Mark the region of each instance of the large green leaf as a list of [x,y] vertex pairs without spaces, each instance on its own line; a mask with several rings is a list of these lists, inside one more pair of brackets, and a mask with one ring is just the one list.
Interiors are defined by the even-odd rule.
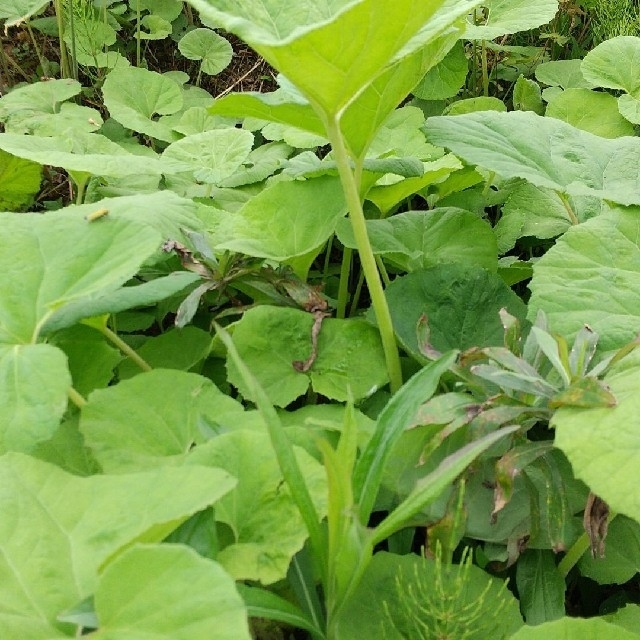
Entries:
[[201,28],[191,30],[185,34],[178,43],[178,48],[184,57],[193,60],[201,60],[201,68],[203,72],[212,75],[218,74],[228,66],[232,60],[233,50],[231,44],[224,38],[211,29]]
[[210,380],[196,374],[177,371],[157,369],[137,376],[105,389],[95,391],[89,396],[87,405],[82,409],[80,427],[86,442],[104,469],[110,472],[126,472],[182,463],[187,459],[193,446],[217,432],[223,432],[242,425],[243,409],[239,403],[220,392]]
[[465,53],[463,43],[459,42],[447,55],[443,60],[433,67],[429,71],[412,92],[416,97],[427,100],[442,100],[453,97],[458,93],[464,84],[469,67],[469,63]]
[[[314,319],[311,314],[296,309],[265,306],[260,306],[246,312],[242,320],[234,326],[233,340],[242,359],[264,389],[271,402],[278,406],[286,406],[306,391],[310,383],[315,391],[330,398],[344,401],[350,397],[357,400],[367,396],[387,381],[380,338],[375,328],[362,320],[325,319],[318,336],[317,357],[306,373],[297,370],[292,363],[306,361],[312,353],[312,330]],[[232,361],[227,361],[229,379],[246,397],[255,401]]]
[[436,144],[448,147],[464,160],[495,172],[504,178],[522,178],[536,185],[571,195],[590,195],[627,205],[640,203],[640,194],[636,187],[640,170],[640,140],[634,136],[610,140],[588,133],[556,119],[538,116],[532,112],[519,112],[506,113],[484,112],[455,117],[433,117],[426,122],[427,137]]
[[0,214],[0,243],[13,250],[0,252],[0,272],[4,275],[0,280],[0,342],[17,343],[29,343],[35,341],[44,323],[64,310],[65,305],[75,301],[114,291],[135,274],[143,263],[160,245],[161,235],[148,226],[122,219],[111,219],[107,216],[91,224],[83,219],[65,215],[20,216],[13,214]]
[[65,355],[60,349],[50,345],[38,344],[34,345],[0,345],[0,452],[13,451],[30,452],[37,443],[48,439],[57,428],[67,405],[67,394],[72,382]]
[[104,83],[102,91],[105,105],[112,117],[126,127],[160,140],[171,142],[179,136],[168,127],[155,120],[153,116],[174,114],[183,107],[182,91],[176,82],[157,73],[146,69],[134,67],[118,67],[109,73]]
[[237,214],[228,216],[214,234],[213,239],[216,248],[230,250],[281,261],[304,255],[319,248],[334,232],[337,221],[346,214],[347,209],[340,183],[336,177],[324,176],[303,181],[279,182],[272,184],[250,200]]
[[583,88],[568,88],[548,102],[546,116],[560,119],[582,130],[607,138],[614,138],[634,135],[634,126],[620,114],[616,98],[608,93],[598,92]]
[[513,635],[509,640],[638,640],[639,635],[625,630],[619,626],[607,623],[601,618],[582,619],[572,618],[563,618],[563,619],[543,624],[535,627],[525,626]]
[[623,90],[636,97],[640,97],[640,38],[633,36],[619,36],[607,40],[599,44],[586,55],[581,64],[581,70],[584,78],[594,86],[618,90]]
[[44,137],[5,133],[0,134],[0,149],[19,157],[45,165],[60,167],[68,171],[102,176],[125,177],[135,173],[143,175],[156,175],[175,170],[154,157],[142,156],[128,152],[124,148],[101,135],[76,131],[71,135],[61,135]]
[[421,359],[417,336],[419,319],[425,314],[429,332],[429,342],[436,350],[463,349],[478,346],[502,345],[504,332],[499,315],[500,308],[506,307],[509,312],[522,320],[526,312],[525,305],[498,276],[473,265],[451,264],[442,264],[423,270],[416,271],[393,281],[387,288],[386,292],[396,334],[400,342],[411,355]]
[[185,165],[185,170],[191,170],[196,180],[209,184],[219,184],[239,169],[251,151],[254,139],[250,131],[230,127],[222,129],[215,129],[201,133],[188,136],[169,145],[163,153],[163,159],[168,159]]
[[[367,229],[374,253],[381,254],[392,263],[405,271],[413,271],[440,263],[457,262],[468,264],[474,264],[492,271],[497,270],[497,247],[494,233],[490,226],[475,214],[461,209],[449,208],[442,208],[429,211],[410,211],[379,220],[367,220]],[[356,245],[351,226],[347,220],[340,220],[337,227],[337,235],[344,245],[355,249]]]
[[623,208],[619,207],[568,230],[558,241],[534,266],[534,275],[530,285],[532,292],[529,307],[529,317],[534,318],[539,309],[546,311],[552,329],[570,338],[587,322],[600,337],[599,346],[605,350],[620,348],[635,337],[640,329],[640,246],[639,242],[640,220],[637,208]]
[[[215,519],[224,526],[219,530],[220,550],[216,558],[234,578],[271,584],[285,578],[291,559],[302,547],[308,535],[302,516],[283,477],[267,433],[243,430],[218,436],[193,452],[194,462],[223,468],[239,480],[236,488],[216,504]],[[295,455],[316,510],[321,519],[326,514],[327,506],[326,474],[323,466],[302,449],[296,448]]]
[[134,638],[152,638],[156,640],[209,640],[214,637],[218,640],[250,640],[246,608],[233,580],[216,562],[203,558],[190,548],[174,545],[135,545],[111,562],[101,576],[95,592],[95,608],[100,627],[98,632],[90,636],[96,640],[130,640]]
[[[399,0],[391,7],[379,0],[329,0],[303,7],[285,7],[277,1],[236,3],[229,0],[213,3],[208,0],[189,0],[203,17],[237,34],[296,85],[321,116],[336,119],[342,118],[342,130],[354,155],[361,156],[377,127],[434,64],[440,60],[455,42],[459,32],[450,26],[477,4],[477,0],[432,0],[428,1]],[[362,112],[370,113],[370,117],[362,118]]]
[[411,554],[402,556],[381,552],[374,556],[359,585],[342,608],[337,624],[337,636],[341,640],[360,640],[364,638],[384,638],[388,640],[401,640],[405,638],[465,638],[479,640],[505,638],[522,626],[517,602],[500,580],[492,577],[475,566],[464,567],[442,564]]
[[640,499],[635,488],[640,480],[640,470],[637,463],[640,448],[637,437],[640,412],[640,356],[635,352],[619,363],[605,379],[617,401],[617,405],[612,408],[579,409],[575,408],[561,408],[554,415],[552,423],[556,430],[555,444],[564,452],[571,463],[576,476],[587,484],[591,490],[608,503],[612,510],[640,521]]
[[527,0],[484,0],[480,3],[483,7],[474,14],[477,20],[475,24],[469,23],[464,33],[464,38],[474,40],[491,40],[506,35],[537,28],[551,21],[555,16],[558,10],[558,0],[538,0],[533,4]]
[[139,538],[154,542],[159,541],[184,518],[216,501],[234,486],[235,480],[222,470],[196,466],[176,469],[165,468],[154,472],[115,476],[95,476],[84,478],[73,476],[54,466],[23,455],[10,453],[0,457],[0,634],[3,640],[38,640],[58,636],[62,630],[73,636],[74,628],[56,621],[57,616],[91,595],[97,587],[99,568],[121,548]]

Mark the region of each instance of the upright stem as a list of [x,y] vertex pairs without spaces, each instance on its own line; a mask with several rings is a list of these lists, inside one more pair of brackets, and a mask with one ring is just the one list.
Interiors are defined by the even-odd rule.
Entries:
[[349,283],[351,268],[353,250],[347,247],[344,247],[341,266],[338,295],[338,305],[336,314],[338,318],[345,318],[349,291]]
[[483,85],[483,95],[488,98],[489,95],[489,81],[488,66],[487,53],[486,42],[487,41],[483,40],[481,46],[482,75]]
[[350,159],[345,146],[337,117],[333,117],[326,122],[328,136],[333,150],[344,192],[357,247],[381,337],[390,381],[391,392],[397,391],[402,384],[402,378],[399,355],[392,324],[391,316],[374,256],[367,233],[366,224],[356,177],[350,166]]
[[62,78],[71,78],[71,68],[70,68],[66,44],[64,40],[64,20],[62,0],[55,0],[55,10],[57,23],[60,52],[60,60],[61,74]]
[[141,13],[139,0],[136,0],[136,58],[136,67],[140,68],[141,64]]

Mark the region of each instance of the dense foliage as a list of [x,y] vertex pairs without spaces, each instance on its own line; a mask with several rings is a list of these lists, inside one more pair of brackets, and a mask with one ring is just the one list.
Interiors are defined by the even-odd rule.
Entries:
[[[0,98],[0,294],[0,636],[4,640],[50,640],[84,635],[97,640],[299,638],[336,640],[453,638],[470,639],[640,638],[640,500],[640,421],[640,139],[640,41],[629,2],[579,3],[513,0],[246,0],[14,0],[0,4],[6,29],[28,33],[44,80],[18,84]],[[273,91],[206,91],[234,59],[229,39],[249,45],[278,82]],[[187,72],[157,61],[154,42],[170,61],[179,58]],[[4,78],[19,63],[3,48]]]

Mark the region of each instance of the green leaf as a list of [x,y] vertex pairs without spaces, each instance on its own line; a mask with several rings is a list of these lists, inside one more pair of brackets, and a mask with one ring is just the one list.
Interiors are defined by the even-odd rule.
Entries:
[[[139,356],[153,368],[161,368],[187,371],[206,358],[209,354],[211,346],[211,336],[208,332],[193,326],[187,326],[182,328],[174,328],[158,336],[150,337],[136,350]],[[140,367],[133,361],[127,358],[119,368],[119,379],[127,379],[140,373]]]
[[524,626],[509,639],[512,640],[637,640],[640,636],[625,630],[616,625],[607,623],[601,618],[580,619],[574,618],[563,618],[562,619],[534,627]]
[[[210,380],[192,373],[160,369],[140,374],[130,379],[91,394],[81,413],[80,428],[87,444],[92,450],[96,458],[107,472],[128,472],[153,468],[165,465],[178,465],[187,459],[194,445],[203,442],[214,433],[227,431],[241,426],[244,413],[241,405],[218,390]],[[135,424],[135,429],[123,427]]]
[[[36,113],[43,113],[54,114],[59,112],[61,103],[79,94],[83,88],[77,80],[67,79],[51,79],[46,81],[32,83],[21,87],[16,88],[0,98],[0,120],[4,121],[19,112],[23,111],[32,115]],[[3,11],[0,4],[0,16]]]
[[425,76],[412,91],[413,95],[423,100],[441,100],[454,97],[464,85],[469,65],[462,42],[458,42],[450,51],[443,60],[429,70]]
[[[380,220],[367,220],[367,230],[374,253],[383,255],[389,262],[403,270],[410,272],[442,263],[457,262],[468,264],[474,264],[492,271],[497,270],[497,248],[494,233],[490,226],[476,215],[461,209],[449,208],[441,208],[428,211],[409,211]],[[356,249],[356,244],[349,220],[340,220],[335,230],[340,240],[345,246]]]
[[99,632],[90,635],[97,640],[123,640],[127,638],[153,638],[159,640],[207,640],[214,637],[218,640],[250,640],[246,608],[232,578],[215,562],[201,557],[193,550],[178,545],[136,545],[119,556],[107,566],[99,581],[95,594],[95,608],[100,625]]
[[71,381],[65,354],[54,346],[42,344],[8,346],[0,344],[0,452],[11,451],[30,452],[37,443],[48,439],[55,431],[67,406],[67,396]]
[[448,106],[443,113],[446,115],[459,115],[484,111],[489,111],[506,112],[507,108],[503,101],[494,97],[479,96],[456,101]]
[[359,459],[354,470],[353,479],[355,502],[359,504],[361,522],[367,522],[373,508],[381,484],[385,466],[393,451],[394,446],[405,431],[413,425],[420,406],[431,398],[436,390],[441,376],[455,361],[458,352],[451,352],[427,364],[409,379],[390,400],[379,416],[375,431]]
[[[381,344],[377,330],[363,320],[324,319],[318,336],[317,357],[308,372],[304,373],[294,368],[293,362],[307,360],[313,351],[311,333],[314,320],[312,315],[301,310],[266,306],[250,309],[234,327],[233,340],[242,359],[264,389],[270,401],[277,406],[286,406],[306,391],[310,383],[315,391],[330,398],[343,401],[350,396],[357,400],[367,396],[387,381]],[[247,399],[255,400],[232,361],[228,359],[227,364],[229,379]]]
[[640,97],[640,38],[633,36],[620,36],[604,41],[591,50],[584,58],[581,65],[581,70],[585,80],[594,86],[625,91],[635,97]]
[[523,321],[526,311],[525,305],[498,276],[475,266],[458,264],[442,264],[397,278],[387,287],[386,292],[397,337],[410,354],[421,360],[417,336],[418,322],[423,314],[427,315],[431,345],[440,352],[452,349],[465,349],[475,346],[502,346],[504,332],[499,315],[500,309],[505,308],[513,315]]
[[551,21],[555,16],[558,10],[558,0],[539,0],[533,5],[526,0],[484,0],[481,4],[483,8],[477,11],[478,18],[475,24],[468,22],[464,35],[464,39],[475,40],[493,40],[502,36],[537,28]]
[[[302,547],[308,535],[304,521],[284,479],[267,434],[241,430],[216,437],[194,452],[194,462],[223,468],[238,479],[237,488],[216,503],[215,520],[225,525],[223,532],[219,531],[220,550],[216,559],[236,580],[250,580],[270,584],[284,579],[292,558]],[[326,474],[322,465],[303,450],[295,447],[295,455],[306,485],[321,520],[327,511],[326,497]]]
[[25,21],[33,15],[37,14],[49,5],[49,0],[44,1],[40,0],[2,0],[0,3],[0,18],[5,19],[5,30],[10,27],[15,26]]
[[528,625],[536,625],[563,617],[565,613],[564,603],[566,586],[564,580],[556,567],[555,557],[552,551],[546,550],[528,549],[519,557],[516,567],[516,581],[522,612]]
[[185,171],[192,170],[195,179],[201,182],[218,185],[236,172],[247,158],[252,148],[254,140],[253,135],[249,131],[233,128],[225,128],[207,131],[198,134],[190,135],[169,145],[162,154],[162,158],[182,164]]
[[322,633],[304,613],[297,607],[287,600],[268,590],[239,583],[237,587],[246,604],[249,617],[258,618],[283,622],[296,628],[303,629],[319,635]]
[[91,134],[76,130],[72,136],[52,136],[48,137],[30,136],[6,133],[0,134],[0,149],[19,157],[45,165],[60,167],[68,171],[104,176],[125,177],[134,173],[156,175],[168,170],[159,160],[153,157],[144,157],[130,153],[119,145],[98,134]]
[[254,197],[235,215],[229,216],[223,227],[217,230],[221,240],[214,242],[216,248],[240,252],[253,256],[283,261],[302,256],[320,248],[334,232],[337,221],[348,212],[339,179],[330,175],[303,181],[279,182],[271,184]]
[[158,73],[137,67],[117,67],[108,74],[102,89],[105,106],[113,118],[126,127],[160,140],[170,142],[179,137],[169,128],[154,120],[154,116],[177,113],[183,106],[182,91],[176,83]]
[[638,373],[640,364],[640,357],[634,352],[618,363],[604,379],[617,400],[617,406],[610,408],[561,408],[555,412],[552,423],[556,430],[555,445],[564,452],[571,463],[577,478],[585,482],[590,489],[609,504],[611,510],[625,515],[636,520],[640,520],[640,505],[634,488],[640,480],[640,474],[635,459],[638,449],[636,435],[639,412],[640,386]]
[[384,638],[388,640],[436,637],[435,632],[444,637],[483,640],[487,638],[505,638],[522,625],[516,600],[504,587],[504,583],[472,565],[459,566],[442,564],[413,554],[402,556],[380,551],[374,556],[359,585],[342,608],[337,624],[338,636],[343,640],[360,640],[364,638]]
[[198,28],[190,31],[185,34],[178,43],[178,48],[181,54],[191,60],[201,60],[201,68],[204,73],[211,75],[216,75],[225,69],[231,62],[233,51],[231,44],[224,38],[212,30],[203,28]]
[[626,517],[618,515],[609,524],[605,544],[605,556],[593,558],[590,553],[584,553],[578,564],[581,575],[585,576],[601,584],[624,584],[633,578],[640,570],[640,524]]
[[564,89],[573,88],[583,88],[590,89],[595,86],[586,80],[583,75],[581,68],[582,61],[578,59],[570,60],[559,60],[544,62],[536,66],[535,73],[536,79],[540,82],[547,85],[556,87],[558,86]]
[[495,172],[503,178],[522,178],[535,185],[571,195],[590,195],[627,205],[640,203],[640,196],[636,188],[637,168],[640,163],[640,140],[634,137],[626,137],[610,140],[585,132],[553,118],[540,117],[533,113],[516,111],[507,113],[484,112],[455,117],[431,117],[425,125],[428,137],[433,143],[448,147],[465,161]]
[[140,22],[140,26],[148,30],[146,32],[141,28],[138,33],[140,40],[163,40],[172,33],[172,24],[158,15],[151,14],[143,16]]
[[609,94],[582,88],[569,88],[548,102],[546,116],[562,120],[582,130],[607,138],[614,138],[634,135],[634,126],[619,113],[617,99]]
[[541,96],[540,86],[534,81],[526,78],[522,75],[520,75],[514,86],[513,95],[513,103],[515,109],[526,111],[532,111],[540,115],[544,114],[544,108]]
[[0,209],[8,211],[24,209],[32,203],[35,195],[39,189],[43,170],[39,164],[13,156],[0,150]]
[[75,325],[56,333],[48,341],[63,351],[68,359],[68,366],[71,373],[73,388],[83,396],[87,395],[96,388],[105,388],[113,378],[115,366],[122,360],[121,353],[108,344],[102,334],[87,326]]
[[[354,156],[361,157],[379,125],[433,65],[442,58],[457,39],[458,29],[450,27],[476,4],[476,0],[452,0],[445,5],[441,0],[417,4],[412,0],[398,0],[391,10],[374,0],[343,0],[306,7],[303,11],[271,1],[265,3],[249,2],[242,5],[227,0],[214,6],[206,0],[189,0],[203,17],[238,35],[292,82],[324,118],[341,119],[342,131]],[[361,115],[365,110],[373,116],[364,120]],[[343,34],[350,34],[346,42]]]
[[148,11],[153,14],[157,15],[170,22],[173,22],[181,13],[183,9],[183,3],[179,0],[129,0],[130,7],[134,7],[138,5],[141,11]]
[[159,233],[144,225],[126,220],[104,218],[93,223],[59,213],[40,216],[20,216],[13,214],[0,214],[0,243],[14,248],[12,252],[0,252],[0,271],[4,276],[0,281],[0,342],[34,342],[46,321],[55,318],[57,312],[63,313],[69,303],[114,291],[135,274],[143,262],[158,248],[161,238]]
[[544,309],[553,330],[571,339],[586,323],[600,336],[599,347],[606,351],[622,347],[636,336],[640,327],[639,307],[640,293],[637,274],[640,270],[640,247],[638,238],[640,219],[636,208],[619,207],[570,229],[534,266],[534,275],[530,285],[532,293],[529,306],[529,319],[534,318],[539,309]]
[[629,631],[635,632],[640,626],[640,607],[633,604],[627,604],[627,605],[611,614],[602,617],[607,621],[620,626]]
[[[192,467],[175,469],[165,468],[155,472],[82,478],[71,475],[54,466],[23,455],[10,453],[0,457],[0,545],[2,549],[0,573],[0,635],[7,640],[24,640],[25,636],[40,639],[58,637],[56,629],[72,635],[76,629],[56,622],[57,616],[93,593],[97,587],[99,568],[119,550],[136,539],[151,537],[146,533],[159,524],[164,533],[175,527],[179,520],[215,502],[235,485],[235,480],[219,469]],[[150,541],[158,541],[156,534]]]

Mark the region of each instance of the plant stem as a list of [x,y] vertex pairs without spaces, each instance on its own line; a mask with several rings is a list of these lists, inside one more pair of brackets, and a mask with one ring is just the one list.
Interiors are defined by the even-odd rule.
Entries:
[[489,95],[489,83],[488,66],[486,45],[486,41],[483,40],[481,44],[481,55],[482,69],[483,91],[483,95],[488,98]]
[[136,0],[136,66],[139,67],[141,66],[141,37],[140,39],[141,31],[141,15],[140,4],[139,0]]
[[86,399],[72,386],[68,390],[68,396],[71,401],[74,405],[80,409],[82,409],[87,403]]
[[64,20],[62,0],[55,0],[55,11],[57,23],[60,52],[60,60],[61,78],[71,78],[71,71],[69,63],[68,54],[65,41],[64,40]]
[[356,178],[350,166],[350,160],[344,143],[337,116],[327,120],[326,126],[329,139],[331,143],[344,191],[350,218],[363,270],[368,287],[384,350],[391,391],[395,392],[402,386],[402,378],[399,355],[392,324],[391,316],[374,256],[368,236],[365,219]]
[[356,315],[357,311],[364,281],[364,274],[362,270],[360,270],[356,287],[352,300],[352,304],[349,313],[349,317],[352,317]]
[[340,275],[338,297],[337,318],[345,318],[349,291],[349,283],[353,250],[349,248],[345,247],[343,252]]
[[579,221],[575,213],[569,203],[568,198],[566,195],[559,192],[556,192],[563,204],[567,212],[572,224],[575,225],[579,224]]
[[133,349],[116,334],[106,326],[101,326],[91,325],[97,329],[121,351],[125,355],[138,365],[143,371],[151,371],[152,367]]

